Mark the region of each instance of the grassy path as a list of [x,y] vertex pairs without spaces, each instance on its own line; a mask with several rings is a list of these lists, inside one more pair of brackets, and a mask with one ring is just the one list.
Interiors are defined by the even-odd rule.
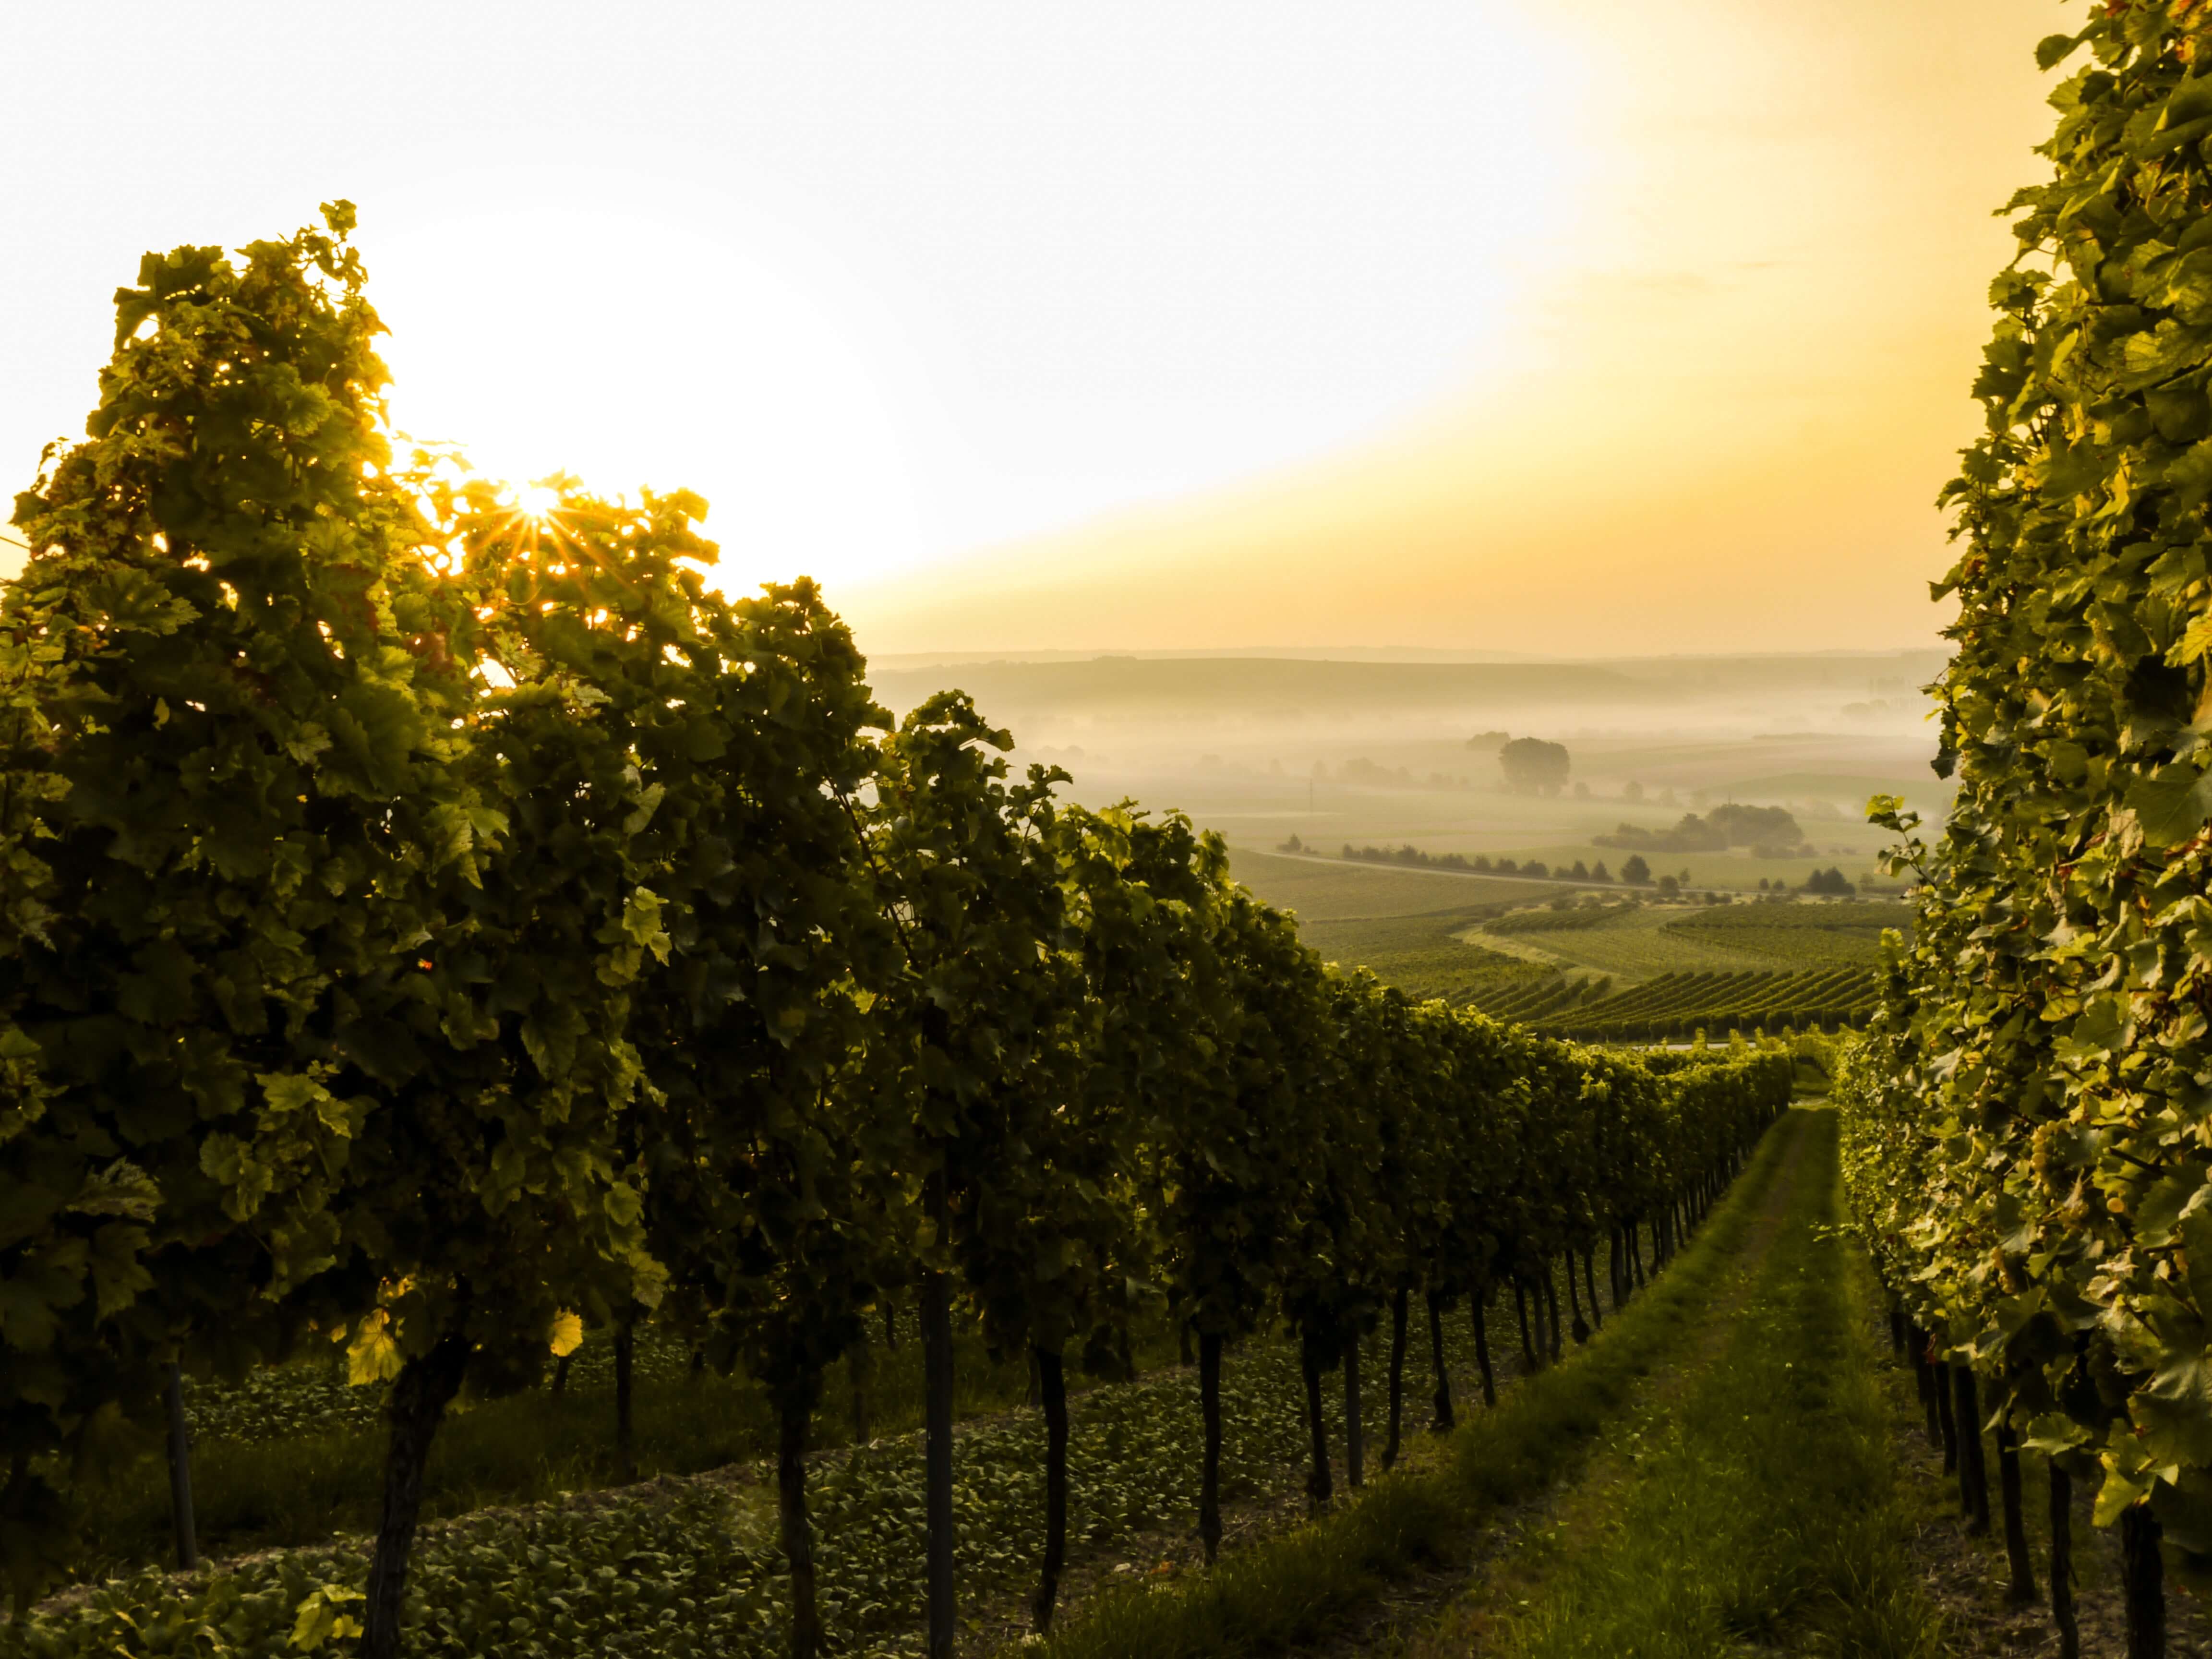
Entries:
[[1939,1613],[1924,1590],[1905,1497],[1897,1487],[1890,1411],[1869,1334],[1867,1280],[1832,1227],[1838,1213],[1832,1116],[1802,1112],[1788,1169],[1771,1188],[1674,1366],[1608,1425],[1581,1480],[1521,1523],[1516,1537],[1440,1616],[1371,1647],[1413,1659],[1492,1653],[1527,1659],[1681,1659],[1759,1650],[1891,1656],[1930,1655],[1945,1650]]
[[1788,1173],[1803,1162],[1818,1115],[1793,1111],[1768,1134],[1742,1177],[1668,1269],[1589,1344],[1504,1394],[1494,1412],[1475,1411],[1455,1433],[1331,1515],[1224,1558],[1219,1569],[1174,1584],[1102,1596],[1048,1646],[1057,1659],[1265,1654],[1328,1644],[1334,1650],[1403,1645],[1388,1628],[1462,1586],[1489,1529],[1514,1516],[1582,1471],[1623,1413],[1698,1340],[1707,1308],[1756,1234],[1774,1229],[1766,1217],[1777,1192],[1805,1185]]

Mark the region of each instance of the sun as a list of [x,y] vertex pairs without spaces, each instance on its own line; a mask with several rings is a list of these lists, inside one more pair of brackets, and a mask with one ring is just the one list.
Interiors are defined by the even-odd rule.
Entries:
[[521,487],[517,495],[516,510],[523,516],[542,522],[550,520],[561,504],[561,495],[557,490],[546,484],[534,483]]
[[[599,501],[641,489],[696,490],[713,508],[701,529],[726,550],[718,574],[741,589],[805,572],[829,582],[856,582],[918,558],[927,544],[915,472],[910,470],[902,360],[878,338],[871,298],[848,286],[835,262],[765,222],[732,214],[702,228],[686,198],[605,179],[569,181],[556,191],[542,179],[499,175],[503,206],[438,209],[364,238],[380,315],[392,331],[380,348],[393,375],[390,407],[394,428],[421,440],[453,442],[487,477],[515,482],[568,475]],[[499,260],[456,259],[461,246],[561,248],[557,277],[518,284]],[[561,504],[548,494],[519,489],[505,496],[519,520],[550,527]]]

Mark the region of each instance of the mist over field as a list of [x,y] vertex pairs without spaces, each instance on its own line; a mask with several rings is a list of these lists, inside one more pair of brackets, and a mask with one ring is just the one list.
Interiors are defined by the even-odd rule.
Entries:
[[[1866,878],[1886,835],[1863,822],[1869,795],[1899,793],[1925,812],[1940,810],[1948,793],[1929,768],[1936,741],[1924,688],[1942,669],[1942,653],[1926,649],[1869,653],[1458,661],[1381,653],[1142,653],[971,659],[877,657],[871,678],[879,697],[900,713],[939,689],[959,687],[1016,738],[1018,761],[1055,763],[1073,775],[1068,796],[1096,806],[1125,798],[1184,811],[1227,837],[1249,880],[1287,842],[1330,855],[1350,845],[1542,863],[1553,870],[1622,854],[1593,844],[1625,824],[1663,833],[1689,814],[1729,802],[1786,808],[1804,831],[1804,856],[1759,857],[1747,847],[1653,856],[1653,866],[1723,890],[1801,884],[1813,868],[1838,864]],[[1501,742],[1526,736],[1565,745],[1571,772],[1555,794],[1509,788],[1498,757]],[[1464,893],[1451,872],[1421,870],[1409,878],[1447,904]]]

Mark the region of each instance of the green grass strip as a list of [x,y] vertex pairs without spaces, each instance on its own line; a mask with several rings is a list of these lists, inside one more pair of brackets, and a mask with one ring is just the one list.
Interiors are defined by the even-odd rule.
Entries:
[[1684,1396],[1639,1428],[1633,1471],[1597,1520],[1565,1537],[1543,1595],[1505,1628],[1496,1648],[1519,1659],[1686,1659],[1751,1649],[1914,1658],[1940,1651],[1940,1634],[1908,1548],[1911,1524],[1894,1483],[1886,1407],[1868,1343],[1867,1285],[1830,1224],[1838,1212],[1833,1114],[1817,1113],[1807,1131],[1820,1178],[1805,1182],[1719,1356],[1698,1371]]
[[1109,1593],[1085,1607],[1042,1650],[1055,1659],[1101,1659],[1132,1654],[1155,1659],[1273,1653],[1324,1636],[1371,1604],[1392,1582],[1447,1559],[1497,1507],[1538,1494],[1577,1465],[1642,1380],[1695,1332],[1698,1311],[1740,1249],[1760,1202],[1811,1114],[1792,1109],[1765,1137],[1745,1173],[1667,1271],[1582,1349],[1509,1390],[1495,1410],[1479,1413],[1455,1431],[1443,1461],[1381,1476],[1352,1501],[1310,1523],[1228,1555],[1212,1572],[1168,1584]]

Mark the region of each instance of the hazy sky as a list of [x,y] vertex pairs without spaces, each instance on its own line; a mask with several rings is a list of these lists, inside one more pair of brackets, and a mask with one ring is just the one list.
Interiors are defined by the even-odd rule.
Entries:
[[1886,646],[1924,641],[1937,623],[1923,584],[1947,562],[1933,497],[1975,417],[1964,393],[1985,326],[1983,291],[2010,241],[1990,211],[2028,177],[2050,118],[2030,48],[2082,9],[2035,0],[1595,0],[1568,9],[1497,3],[960,3],[161,5],[79,3],[0,10],[0,59],[19,68],[0,94],[0,212],[15,232],[0,272],[0,463],[20,488],[46,439],[79,430],[112,328],[108,296],[146,248],[283,233],[340,194],[357,202],[402,423],[518,478],[565,467],[610,488],[688,483],[709,496],[733,582],[813,571],[875,650],[1333,644],[1583,652]]

